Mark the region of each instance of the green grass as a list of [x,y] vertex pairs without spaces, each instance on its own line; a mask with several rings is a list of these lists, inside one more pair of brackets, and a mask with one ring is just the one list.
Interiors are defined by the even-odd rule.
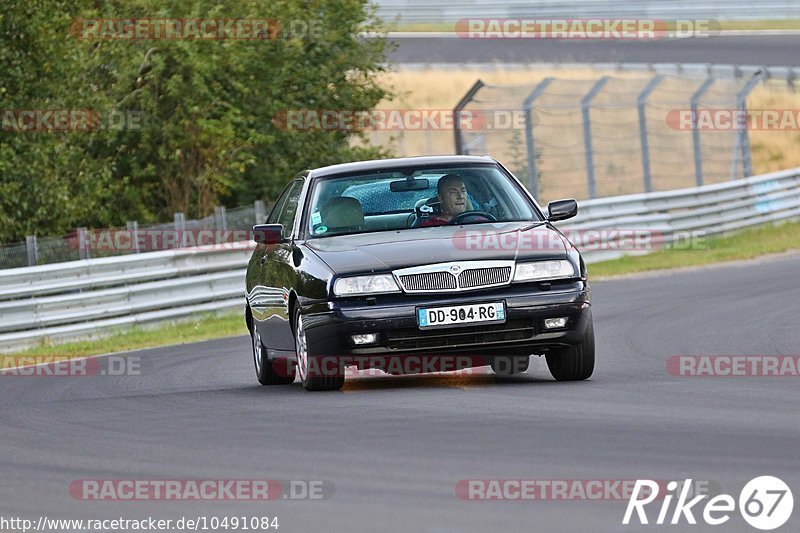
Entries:
[[768,225],[746,230],[727,236],[706,238],[696,249],[663,249],[647,255],[626,257],[587,265],[590,277],[594,279],[639,272],[695,266],[699,266],[722,262],[754,258],[763,255],[800,249],[800,221],[778,225]]
[[246,335],[247,331],[242,313],[237,312],[218,315],[204,314],[188,320],[151,327],[136,326],[125,330],[120,330],[100,339],[70,342],[63,344],[44,344],[17,352],[13,354],[0,355],[0,368],[14,365],[14,357],[19,356],[46,356],[60,358],[74,358],[101,354],[192,342],[237,335]]
[[728,30],[773,30],[796,29],[800,29],[800,19],[787,19],[785,20],[765,20],[743,21],[719,21],[720,27],[723,31]]
[[[763,255],[800,249],[800,221],[778,225],[768,225],[747,230],[728,236],[703,239],[695,249],[665,249],[643,256],[629,256],[619,259],[587,265],[592,279],[649,271],[704,265],[729,261],[754,258]],[[0,355],[0,366],[14,366],[14,356],[44,356],[60,358],[71,358],[199,341],[230,336],[247,334],[242,314],[237,312],[219,315],[209,314],[201,315],[190,320],[146,328],[138,326],[95,340],[79,341],[56,345],[46,344],[21,351],[10,356]]]
[[[800,29],[800,19],[787,19],[785,20],[726,20],[718,21],[719,27],[722,31],[741,30],[781,30]],[[389,31],[408,32],[454,32],[455,21],[448,23],[401,23],[388,25]]]

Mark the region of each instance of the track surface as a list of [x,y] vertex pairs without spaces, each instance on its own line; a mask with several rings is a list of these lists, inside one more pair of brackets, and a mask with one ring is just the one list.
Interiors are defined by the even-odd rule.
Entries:
[[743,35],[651,41],[631,41],[609,40],[591,41],[567,40],[464,39],[457,37],[395,37],[391,39],[399,45],[389,56],[392,63],[433,63],[448,62],[452,63],[489,62],[581,62],[598,63],[621,62],[646,63],[706,63],[781,66],[796,66],[800,55],[800,35]]
[[[458,500],[453,489],[458,480],[471,478],[602,479],[708,479],[736,497],[746,481],[758,475],[779,475],[794,489],[795,500],[800,502],[798,378],[677,378],[666,373],[665,361],[672,354],[798,354],[799,338],[800,255],[791,255],[763,262],[712,268],[657,277],[596,282],[593,289],[599,365],[591,382],[557,385],[537,357],[530,375],[503,379],[487,375],[358,378],[337,393],[306,393],[297,385],[264,388],[255,383],[247,337],[136,352],[143,359],[140,377],[0,377],[0,516],[81,518],[278,515],[282,532],[323,531],[442,532],[473,531],[636,531],[662,528],[620,525],[625,502],[479,502]],[[230,502],[97,502],[72,500],[67,490],[71,481],[83,478],[251,478],[328,480],[335,485],[335,497],[326,501]],[[723,528],[704,526],[663,528],[670,531],[752,531],[737,514]],[[798,531],[800,512],[795,515],[781,531]]]

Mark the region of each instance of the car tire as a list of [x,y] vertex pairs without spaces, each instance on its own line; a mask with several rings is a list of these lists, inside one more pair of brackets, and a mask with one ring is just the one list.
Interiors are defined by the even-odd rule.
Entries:
[[590,317],[582,340],[577,344],[553,350],[546,355],[546,362],[553,377],[558,381],[575,381],[588,379],[593,373],[595,361],[595,343],[592,318]]
[[530,363],[530,356],[499,356],[491,360],[490,365],[493,371],[496,375],[505,376],[516,374],[524,373],[528,371]]
[[257,380],[263,385],[275,385],[290,384],[294,382],[294,369],[291,364],[281,365],[285,367],[285,371],[277,373],[274,362],[267,357],[267,350],[264,346],[259,333],[258,333],[254,324],[251,329],[251,344]]
[[294,331],[296,359],[297,357],[296,367],[299,378],[302,385],[306,390],[313,391],[338,390],[342,388],[345,379],[343,373],[335,370],[334,375],[314,375],[321,373],[316,364],[312,369],[308,363],[313,360],[314,355],[310,353],[306,339],[303,318],[298,309],[294,315]]

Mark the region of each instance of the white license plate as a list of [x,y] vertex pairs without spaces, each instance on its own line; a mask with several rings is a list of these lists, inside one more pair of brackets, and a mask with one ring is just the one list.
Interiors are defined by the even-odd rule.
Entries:
[[419,325],[421,329],[445,326],[478,323],[500,323],[505,322],[505,308],[502,302],[431,308],[419,308],[417,312]]

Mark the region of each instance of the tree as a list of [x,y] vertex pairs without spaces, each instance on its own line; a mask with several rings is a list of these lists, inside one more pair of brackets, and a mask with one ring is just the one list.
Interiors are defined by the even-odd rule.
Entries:
[[[273,197],[299,169],[384,155],[380,147],[353,147],[354,131],[293,131],[280,128],[272,118],[293,109],[369,110],[390,94],[375,79],[384,68],[385,38],[361,39],[360,32],[382,29],[373,9],[363,0],[191,1],[132,0],[123,4],[109,0],[98,0],[90,10],[77,1],[34,0],[14,5],[0,16],[0,63],[5,75],[0,82],[1,109],[95,109],[103,130],[57,132],[0,131],[0,242],[35,233],[41,235],[65,232],[77,225],[99,226],[120,225],[133,218],[145,223],[169,219],[176,210],[195,217],[209,214],[215,205],[240,205]],[[128,19],[239,19],[272,21],[265,39],[177,39],[125,40],[86,30],[89,20]],[[106,126],[111,116],[124,119],[122,128]],[[109,26],[116,37],[121,26]]]

